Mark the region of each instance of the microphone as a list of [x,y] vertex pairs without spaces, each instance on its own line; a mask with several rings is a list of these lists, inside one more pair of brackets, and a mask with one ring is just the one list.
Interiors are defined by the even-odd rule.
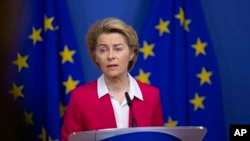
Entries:
[[127,103],[131,111],[132,117],[132,127],[136,127],[137,125],[136,124],[136,120],[135,120],[132,106],[132,102],[129,96],[128,92],[125,92],[125,97],[127,101]]

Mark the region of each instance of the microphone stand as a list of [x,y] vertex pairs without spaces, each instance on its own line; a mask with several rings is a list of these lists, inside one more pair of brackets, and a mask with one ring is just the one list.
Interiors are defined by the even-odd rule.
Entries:
[[132,102],[129,96],[128,92],[125,92],[125,97],[127,101],[127,105],[128,104],[130,111],[131,109],[132,121],[132,127],[137,127],[135,117],[134,119],[134,114],[132,106]]

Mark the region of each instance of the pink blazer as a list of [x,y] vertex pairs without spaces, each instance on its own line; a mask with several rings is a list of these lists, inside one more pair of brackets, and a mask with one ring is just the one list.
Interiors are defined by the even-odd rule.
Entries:
[[[62,141],[67,141],[69,135],[73,132],[81,131],[102,129],[109,128],[117,128],[116,124],[115,117],[113,109],[109,95],[106,95],[99,99],[97,93],[97,80],[87,84],[79,87],[72,91],[69,104],[66,111],[62,128],[62,135],[61,137]],[[146,84],[137,81],[138,84],[142,92],[143,102],[135,97],[132,101],[132,107],[134,112],[134,116],[138,127],[147,126],[164,126],[162,110],[159,91],[156,87]],[[132,127],[131,121],[132,117],[131,116],[131,110],[129,116],[129,127]]]

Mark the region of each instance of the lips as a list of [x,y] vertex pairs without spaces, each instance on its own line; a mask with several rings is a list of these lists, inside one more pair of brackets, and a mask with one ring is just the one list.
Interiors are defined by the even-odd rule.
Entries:
[[113,68],[119,66],[115,64],[111,64],[106,67],[111,68]]

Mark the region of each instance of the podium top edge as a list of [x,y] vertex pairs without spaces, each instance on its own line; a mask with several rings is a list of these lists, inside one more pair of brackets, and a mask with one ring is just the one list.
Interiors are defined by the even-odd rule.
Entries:
[[[151,126],[149,127],[135,127],[131,128],[133,127],[127,128],[108,128],[104,129],[90,130],[89,130],[83,132],[103,132],[117,130],[115,131],[120,130],[128,130],[126,129],[133,130],[142,130],[146,129],[144,130],[157,129],[167,129],[176,130],[174,129],[179,130],[181,129],[186,130],[184,129],[191,130],[189,129],[198,130],[205,130],[206,132],[207,128],[203,126],[177,126],[173,127],[161,126]],[[79,131],[77,132],[70,133],[74,135],[80,132],[81,132],[83,131]]]
[[141,127],[121,128],[114,128],[102,129],[94,130],[82,131],[74,132],[69,135],[69,141],[80,141],[84,140],[93,141],[101,140],[112,137],[120,135],[128,134],[133,133],[138,133],[149,132],[160,133],[170,135],[176,137],[181,140],[184,141],[191,141],[189,140],[196,141],[202,141],[207,131],[207,128],[203,126],[178,126],[174,127],[156,126],[151,126],[149,127]]
[[116,130],[131,129],[179,129],[177,130],[182,129],[193,129],[202,130],[206,130],[207,128],[203,126],[177,126],[173,127],[161,126],[152,126],[148,127],[138,127],[122,128],[115,128],[99,129],[94,131],[105,131]]

